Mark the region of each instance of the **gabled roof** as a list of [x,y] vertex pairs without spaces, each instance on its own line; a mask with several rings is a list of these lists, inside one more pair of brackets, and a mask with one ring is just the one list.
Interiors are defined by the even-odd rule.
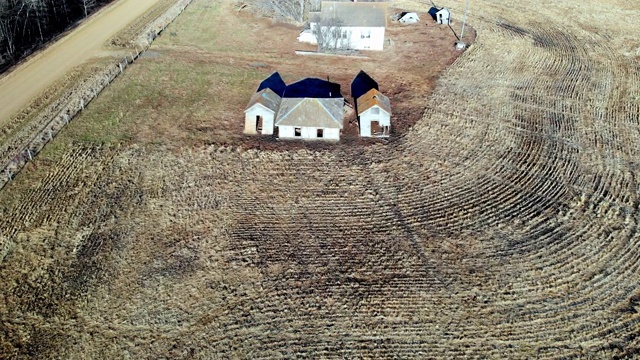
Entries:
[[361,70],[352,81],[351,86],[351,94],[354,99],[357,99],[372,89],[379,89],[377,82],[371,78],[368,74]]
[[406,17],[407,18],[414,18],[419,20],[419,17],[417,13],[413,12],[402,12],[399,17],[398,19],[400,20]]
[[435,7],[431,7],[428,12],[429,15],[435,20],[437,19],[436,15],[440,10],[439,8]]
[[391,116],[391,108],[389,98],[384,95],[375,89],[372,89],[357,99],[357,106],[358,114],[362,114],[369,109],[377,105],[385,111]]
[[271,89],[275,93],[281,97],[283,96],[284,91],[286,87],[285,83],[278,72],[271,73],[271,75],[261,82],[256,92],[258,92],[264,89]]
[[340,86],[339,84],[316,78],[307,78],[289,85],[285,89],[283,98],[342,98],[340,91]]
[[267,88],[259,91],[254,94],[251,98],[246,108],[245,112],[252,108],[256,104],[260,104],[267,108],[275,113],[277,111],[281,101],[281,97],[269,88]]
[[327,1],[323,1],[321,5],[321,19],[324,20],[336,18],[341,21],[341,26],[352,27],[386,27],[387,13],[387,2],[349,2]]
[[342,129],[344,116],[344,99],[340,98],[283,98],[276,119],[275,126],[290,126],[305,127],[328,128],[335,128]]

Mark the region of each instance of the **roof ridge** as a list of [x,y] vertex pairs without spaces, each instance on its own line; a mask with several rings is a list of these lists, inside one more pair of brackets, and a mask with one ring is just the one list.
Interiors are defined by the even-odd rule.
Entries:
[[289,109],[286,113],[278,117],[278,119],[276,119],[275,124],[276,125],[281,122],[281,120],[285,118],[295,109],[305,100],[309,98],[302,98],[302,101],[298,101],[298,103],[294,106]]
[[[340,124],[337,119],[334,118],[333,115],[329,109],[321,102],[317,98],[313,100],[315,100],[319,103],[322,108],[324,108],[327,113],[331,115],[332,120],[339,125],[341,125]],[[342,98],[343,99],[342,101],[344,104],[344,98]],[[334,98],[336,99],[340,99],[340,98]],[[342,124],[343,126],[345,125],[343,124]]]

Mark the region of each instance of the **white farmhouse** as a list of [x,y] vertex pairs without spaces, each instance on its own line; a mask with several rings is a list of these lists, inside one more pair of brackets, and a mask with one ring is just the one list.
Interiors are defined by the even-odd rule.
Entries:
[[383,50],[387,17],[387,2],[351,2],[323,1],[320,12],[311,16],[310,29],[304,30],[298,38],[299,41],[308,42],[313,44],[333,42],[332,48],[341,49],[370,50]]

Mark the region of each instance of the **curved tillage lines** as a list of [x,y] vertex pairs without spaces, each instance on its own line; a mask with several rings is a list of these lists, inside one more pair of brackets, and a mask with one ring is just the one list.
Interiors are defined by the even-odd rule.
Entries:
[[[423,120],[387,144],[359,148],[338,144],[331,150],[260,151],[210,147],[209,151],[136,149],[114,156],[100,149],[104,164],[92,164],[97,156],[87,149],[70,150],[43,184],[25,196],[33,199],[8,226],[14,236],[27,223],[67,222],[91,233],[93,222],[109,228],[120,217],[128,217],[131,244],[117,261],[137,270],[125,270],[103,288],[79,310],[93,323],[124,324],[121,332],[96,333],[96,338],[145,356],[156,350],[130,347],[130,337],[146,341],[161,338],[186,349],[187,338],[220,357],[280,358],[289,357],[451,358],[455,357],[550,358],[631,356],[638,352],[640,327],[640,258],[638,161],[640,130],[640,69],[604,38],[591,34],[532,3],[518,3],[513,8],[490,3],[477,10],[478,41],[447,70],[427,102]],[[27,212],[36,201],[60,212],[75,193],[54,188],[55,182],[69,188],[93,187],[69,218]]]

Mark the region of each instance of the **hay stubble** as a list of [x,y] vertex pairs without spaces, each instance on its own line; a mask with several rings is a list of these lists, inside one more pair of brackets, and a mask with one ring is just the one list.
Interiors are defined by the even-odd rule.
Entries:
[[[2,246],[8,249],[2,263],[0,350],[7,355],[78,358],[91,357],[251,358],[312,357],[422,358],[427,357],[626,357],[639,352],[639,188],[637,173],[640,104],[637,60],[625,53],[622,44],[585,29],[582,20],[567,19],[556,5],[544,10],[526,1],[511,1],[514,11],[496,3],[476,10],[471,18],[479,41],[446,71],[425,103],[425,116],[388,144],[317,149],[305,147],[271,152],[221,144],[174,146],[190,138],[152,143],[134,126],[129,136],[143,145],[98,145],[95,137],[79,141],[71,130],[65,144],[41,159],[41,169],[33,169],[3,192]],[[590,25],[615,35],[623,32],[604,21]],[[185,14],[206,7],[208,2],[196,0]],[[144,109],[153,109],[153,99],[140,97]],[[600,13],[602,21],[616,16],[613,10]],[[145,127],[144,111],[134,116]],[[259,78],[251,69],[245,75],[228,75]]]

